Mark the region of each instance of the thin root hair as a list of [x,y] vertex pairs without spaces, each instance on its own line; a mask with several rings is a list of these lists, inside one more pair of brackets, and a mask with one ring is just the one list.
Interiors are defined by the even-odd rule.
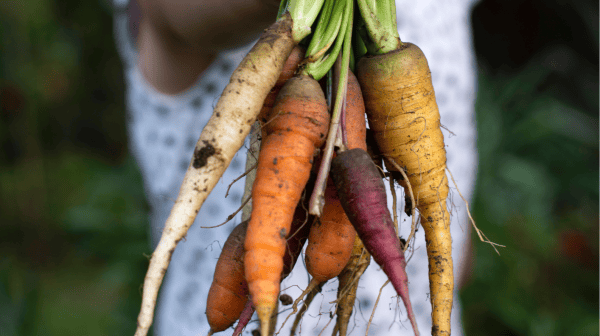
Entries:
[[506,247],[503,245],[501,245],[493,242],[489,240],[485,234],[477,227],[475,222],[471,214],[469,209],[469,205],[468,201],[464,198],[459,189],[450,170],[448,169],[447,169],[455,186],[456,186],[458,192],[460,196],[465,203],[468,216],[473,226],[479,237],[482,242],[489,243],[494,249],[499,256],[500,254],[498,250],[497,250],[496,246],[502,247]]
[[403,253],[407,250],[409,245],[415,234],[417,226],[415,213],[416,205],[415,199],[412,188],[411,184],[406,173],[403,168],[400,167],[397,163],[392,160],[389,160],[392,164],[402,175],[406,183],[411,200],[411,231],[406,241],[406,245],[404,246]]
[[232,181],[229,185],[226,192],[225,197],[227,199],[231,186],[241,179],[251,172],[253,170],[257,168],[258,164],[259,163],[255,163],[252,167],[248,169],[243,173]]
[[387,286],[390,282],[389,278],[381,287],[375,303],[373,307],[372,312],[369,319],[366,330],[365,336],[368,336],[369,331],[374,315],[376,309],[380,300],[382,292],[385,286]]
[[234,218],[243,208],[251,199],[251,196],[249,196],[246,200],[242,202],[241,206],[233,213],[228,216],[226,220],[222,223],[214,226],[201,226],[201,228],[211,229],[212,228],[216,228],[224,225]]

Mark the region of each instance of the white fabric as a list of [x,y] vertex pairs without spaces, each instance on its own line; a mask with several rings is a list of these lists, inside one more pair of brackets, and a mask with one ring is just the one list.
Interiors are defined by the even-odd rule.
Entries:
[[[151,231],[152,247],[156,245],[177,194],[196,142],[233,70],[242,59],[249,47],[222,53],[190,89],[179,95],[171,96],[159,93],[146,82],[135,65],[136,52],[127,31],[126,13],[121,10],[115,10],[115,34],[126,72],[128,123],[131,150],[140,166],[151,208]],[[474,187],[477,159],[475,145],[474,103],[475,91],[475,71],[469,19],[471,1],[397,1],[400,39],[418,44],[428,57],[443,125],[451,132],[444,131],[448,154],[448,165],[464,197],[470,199]],[[240,222],[239,215],[225,226],[213,230],[199,227],[220,224],[239,207],[243,191],[244,178],[233,184],[227,198],[225,194],[228,185],[244,171],[246,149],[242,148],[204,204],[187,236],[176,248],[161,290],[154,325],[155,335],[206,335],[209,329],[205,313],[206,296],[212,280],[215,265],[223,243],[234,226]],[[431,328],[427,262],[423,230],[417,232],[416,249],[407,266],[411,299],[421,333],[428,334]],[[388,285],[384,290],[369,331],[370,335],[412,335],[402,302],[398,302],[392,286]],[[379,289],[387,278],[373,261],[360,281],[357,303],[349,329],[351,335],[363,335]],[[453,257],[457,279],[461,273],[470,232],[464,204],[451,182]],[[337,288],[337,280],[331,280],[312,304],[302,323],[301,335],[318,335],[329,321]],[[282,283],[282,290],[295,298],[307,284],[309,278],[302,262],[298,262],[291,276]],[[459,300],[455,298],[452,326],[452,335],[462,335]],[[400,236],[408,237],[411,218],[402,213],[403,201],[398,206],[401,222]],[[248,335],[258,325],[252,321],[244,333]],[[288,335],[293,316],[281,333]],[[115,1],[117,9],[124,8],[124,0]],[[278,320],[280,324],[289,313],[285,309]],[[331,335],[332,321],[322,335]],[[230,329],[220,334],[232,334]]]

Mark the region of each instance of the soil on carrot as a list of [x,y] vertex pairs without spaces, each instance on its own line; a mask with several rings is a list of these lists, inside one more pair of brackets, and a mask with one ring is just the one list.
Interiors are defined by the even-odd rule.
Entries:
[[193,167],[197,169],[204,167],[207,163],[208,159],[216,153],[216,149],[208,141],[204,140],[203,143],[204,143],[204,147],[198,149],[197,147],[195,151],[194,150],[193,159]]

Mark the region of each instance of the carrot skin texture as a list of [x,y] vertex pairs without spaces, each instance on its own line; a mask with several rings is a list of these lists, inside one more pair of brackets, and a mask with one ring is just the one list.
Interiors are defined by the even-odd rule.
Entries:
[[325,139],[329,124],[329,116],[324,95],[317,82],[307,76],[299,76],[289,80],[281,90],[277,98],[269,121],[266,126],[267,136],[263,143],[259,157],[256,179],[252,191],[253,209],[245,244],[245,272],[253,302],[262,324],[270,318],[272,310],[276,307],[286,243],[285,239],[290,231],[293,214],[310,175],[315,149],[321,146]]
[[379,172],[367,152],[362,149],[352,149],[339,154],[332,160],[332,175],[343,207],[363,243],[375,261],[380,265],[404,303],[415,334],[419,334],[408,292],[408,280],[405,269],[406,261],[398,239],[396,235],[390,213],[387,207],[386,192]]
[[[448,182],[445,172],[446,164],[446,153],[440,125],[440,117],[431,80],[431,75],[426,58],[418,47],[410,43],[404,43],[404,48],[381,56],[363,57],[357,65],[357,76],[362,86],[370,127],[374,131],[377,144],[386,161],[392,159],[401,167],[405,167],[415,197],[416,205],[421,217],[421,224],[425,232],[427,250],[429,262],[430,296],[432,307],[432,335],[450,335],[454,283],[450,227],[450,216],[447,210]],[[397,181],[405,187],[406,181]],[[386,167],[394,169],[386,162]]]
[[361,88],[359,83],[356,77],[352,71],[348,71],[345,121],[347,138],[347,145],[348,149],[361,148],[365,150],[367,149],[367,145],[366,141],[367,133],[365,114],[365,106]]
[[210,326],[213,332],[220,332],[230,327],[238,318],[242,312],[248,300],[248,287],[244,276],[243,259],[244,248],[243,244],[246,234],[247,222],[244,222],[235,227],[224,244],[215,269],[215,275],[208,294],[206,315]]
[[313,277],[311,282],[315,281],[319,283],[325,282],[337,276],[343,269],[348,262],[351,254],[356,232],[346,215],[342,207],[335,188],[331,178],[325,191],[325,203],[322,216],[313,224],[310,231],[307,248],[305,254],[305,258],[307,270]]

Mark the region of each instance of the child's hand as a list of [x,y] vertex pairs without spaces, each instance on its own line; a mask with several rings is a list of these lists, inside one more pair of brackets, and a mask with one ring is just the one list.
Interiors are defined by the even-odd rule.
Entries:
[[177,93],[190,86],[212,61],[218,52],[248,43],[254,38],[275,19],[279,4],[278,0],[138,0],[142,15],[139,33],[139,65],[145,78],[158,90],[167,93]]

